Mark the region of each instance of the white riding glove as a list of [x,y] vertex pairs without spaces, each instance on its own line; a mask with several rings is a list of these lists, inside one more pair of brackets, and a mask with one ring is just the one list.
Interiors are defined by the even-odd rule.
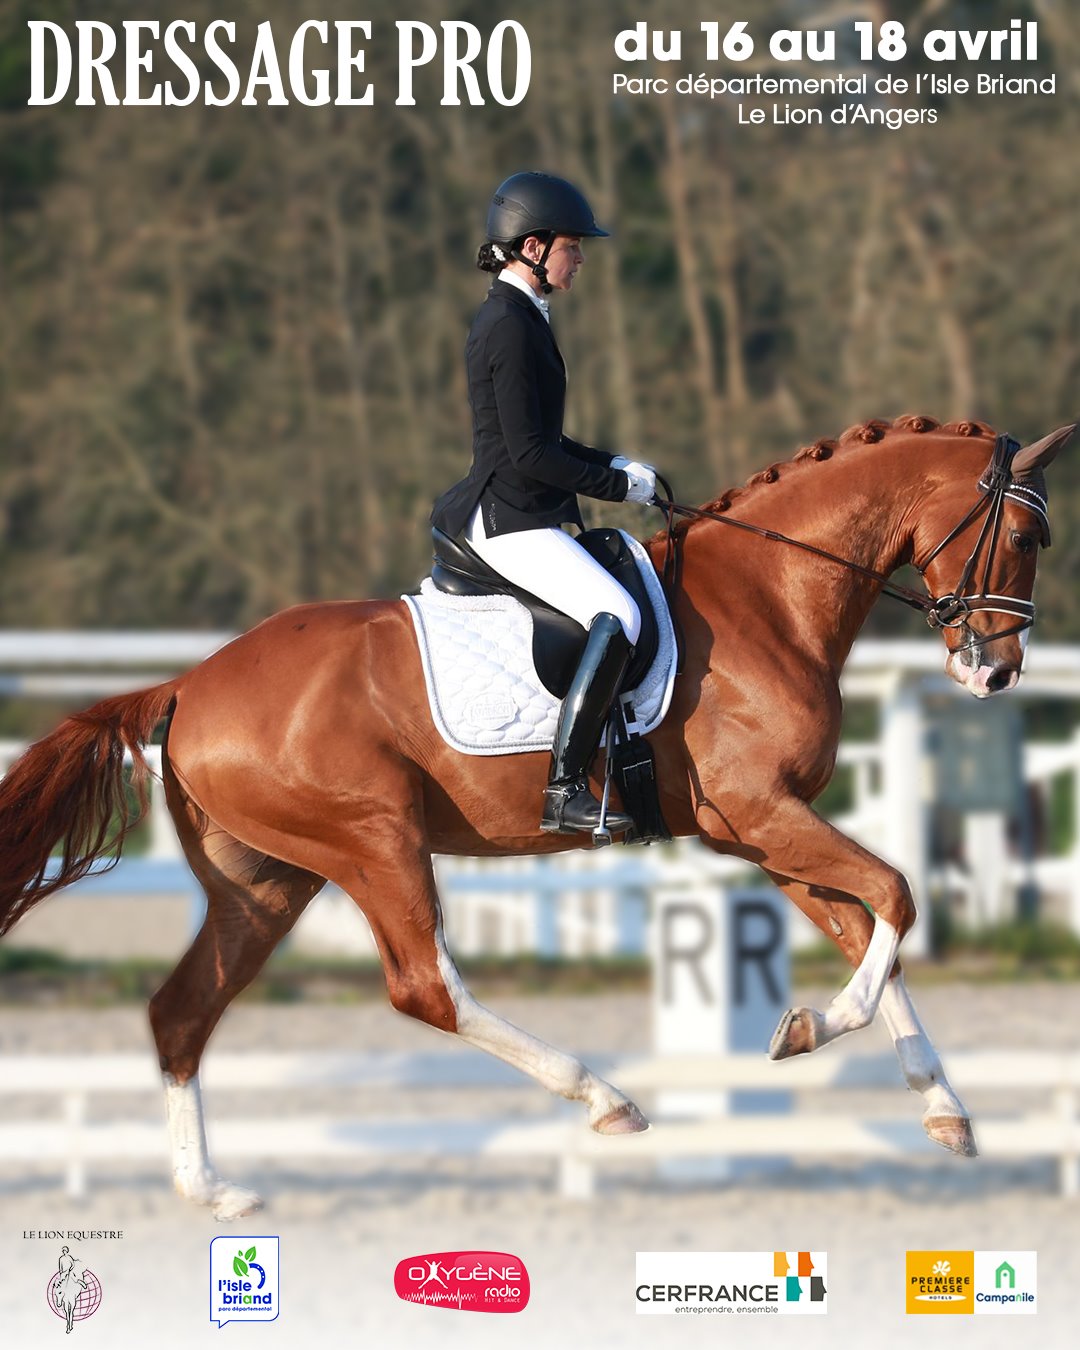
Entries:
[[655,467],[644,462],[635,461],[627,457],[621,456],[614,456],[609,467],[613,469],[622,469],[628,472],[634,472],[639,474],[646,472],[656,473]]
[[629,487],[624,500],[647,505],[651,503],[656,494],[656,472],[649,466],[631,461],[620,466],[629,478]]

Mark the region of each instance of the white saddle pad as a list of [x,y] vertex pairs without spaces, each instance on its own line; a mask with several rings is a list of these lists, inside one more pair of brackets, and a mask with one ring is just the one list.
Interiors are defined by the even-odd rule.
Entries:
[[[499,755],[551,749],[561,702],[544,687],[536,673],[532,657],[533,625],[531,613],[512,596],[453,596],[437,590],[429,577],[422,583],[420,595],[403,595],[414,620],[434,723],[446,742],[455,750],[470,755]],[[642,544],[621,531],[633,553],[658,619],[658,654],[637,689],[622,696],[630,729],[645,734],[659,726],[670,704],[677,659],[675,636],[662,587]]]

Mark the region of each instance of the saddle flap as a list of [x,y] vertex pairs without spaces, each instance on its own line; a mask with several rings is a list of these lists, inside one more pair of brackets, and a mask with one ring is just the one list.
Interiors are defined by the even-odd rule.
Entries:
[[[512,596],[528,609],[533,618],[533,656],[538,676],[547,690],[560,699],[565,696],[586,642],[586,630],[575,620],[498,574],[461,539],[454,540],[435,526],[432,530],[434,553],[432,581],[437,589],[451,595],[474,595],[503,594]],[[583,532],[576,541],[632,595],[640,610],[642,626],[635,652],[622,685],[622,691],[635,689],[651,666],[658,650],[658,626],[649,592],[632,552],[620,530],[600,528]]]

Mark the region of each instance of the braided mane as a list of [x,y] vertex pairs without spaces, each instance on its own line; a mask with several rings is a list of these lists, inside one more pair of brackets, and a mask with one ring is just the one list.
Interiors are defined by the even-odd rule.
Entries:
[[[988,424],[975,421],[961,421],[943,425],[930,416],[907,414],[890,421],[875,419],[848,427],[837,439],[820,439],[809,445],[801,447],[790,460],[775,463],[751,476],[744,485],[728,489],[706,504],[704,509],[722,513],[749,490],[759,485],[775,482],[795,465],[807,461],[822,461],[830,458],[837,449],[854,443],[874,444],[898,433],[970,437],[994,437],[994,431]],[[686,529],[692,522],[679,522],[677,529]]]

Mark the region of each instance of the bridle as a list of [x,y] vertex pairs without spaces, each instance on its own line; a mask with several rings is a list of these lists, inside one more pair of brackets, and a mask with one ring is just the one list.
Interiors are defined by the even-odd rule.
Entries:
[[[677,583],[682,568],[674,517],[707,518],[795,547],[879,582],[883,593],[923,613],[932,628],[966,629],[972,636],[954,654],[1027,630],[1035,621],[1035,607],[1032,601],[991,593],[989,587],[1007,496],[1039,515],[1043,546],[1050,547],[1047,501],[1041,479],[1027,474],[1024,481],[1013,478],[1012,461],[1021,448],[1020,443],[1006,434],[996,437],[992,459],[978,483],[979,499],[949,533],[939,542],[916,570],[923,576],[934,559],[982,515],[983,521],[977,540],[953,589],[938,598],[892,582],[887,575],[812,544],[716,511],[677,504],[667,480],[656,475],[669,499],[654,498],[654,504],[666,513],[667,527],[662,577],[669,592]],[[969,628],[969,616],[981,610],[1015,616],[1017,623],[999,633],[981,635]],[[978,567],[979,555],[988,543],[980,590],[965,595]]]

